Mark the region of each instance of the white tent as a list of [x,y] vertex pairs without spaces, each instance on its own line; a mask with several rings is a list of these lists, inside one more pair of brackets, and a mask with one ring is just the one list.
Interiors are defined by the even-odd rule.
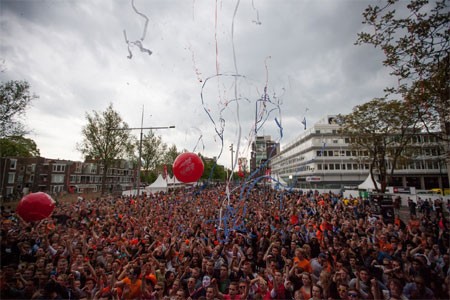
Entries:
[[150,185],[146,187],[145,186],[145,190],[148,194],[153,193],[157,193],[163,191],[163,192],[167,192],[167,188],[168,189],[166,180],[163,178],[161,174],[160,174],[155,181]]
[[[122,196],[135,196],[137,193],[137,189],[130,189],[132,190],[128,190],[122,191]],[[142,188],[140,191],[141,196],[142,195],[144,191]]]
[[169,175],[168,180],[168,184],[171,185],[177,185],[184,184],[178,180],[175,176],[171,177]]
[[[358,189],[363,190],[374,190],[376,189],[374,185],[373,181],[370,174],[369,174],[365,181],[359,185],[358,184]],[[380,187],[382,186],[380,184],[377,180],[376,182],[377,186]]]

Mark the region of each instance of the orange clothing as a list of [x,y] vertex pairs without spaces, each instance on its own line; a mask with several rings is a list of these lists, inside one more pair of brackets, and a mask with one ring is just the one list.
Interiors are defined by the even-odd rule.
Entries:
[[408,224],[408,225],[410,228],[410,230],[417,229],[419,229],[420,225],[420,221],[417,219],[411,220],[413,219],[411,219]]
[[302,270],[311,274],[312,270],[309,260],[308,260],[305,258],[304,257],[301,261],[298,257],[294,257],[294,263],[296,263],[297,267],[304,269]]
[[379,248],[384,252],[391,252],[389,251],[393,250],[393,245],[391,243],[387,242],[379,241]]
[[140,298],[142,281],[138,278],[134,283],[127,277],[123,279],[124,284],[123,291],[123,299],[135,299]]

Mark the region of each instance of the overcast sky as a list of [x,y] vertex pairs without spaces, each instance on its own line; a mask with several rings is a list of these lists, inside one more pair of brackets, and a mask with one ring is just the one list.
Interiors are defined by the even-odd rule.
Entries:
[[[129,127],[141,127],[141,113],[144,107],[143,127],[176,125],[175,129],[157,131],[167,144],[212,157],[221,154],[222,139],[218,133],[223,128],[223,150],[218,163],[230,166],[229,145],[233,144],[241,156],[250,157],[249,145],[255,136],[255,118],[260,119],[256,135],[270,135],[283,146],[303,132],[302,120],[306,117],[308,127],[326,114],[349,113],[354,106],[383,95],[383,88],[394,81],[382,65],[382,53],[370,46],[354,46],[358,32],[363,31],[362,13],[369,3],[376,4],[380,1],[348,0],[240,0],[135,0],[134,4],[129,0],[19,0],[9,1],[1,0],[0,58],[3,62],[0,80],[27,80],[31,85],[32,92],[39,96],[27,112],[26,123],[33,132],[28,136],[35,140],[43,157],[76,160],[83,160],[82,155],[76,149],[76,144],[82,141],[81,131],[86,122],[86,113],[103,112],[111,102]],[[256,112],[257,104],[263,103],[267,113]],[[266,101],[256,101],[264,95],[265,86],[267,91]]]

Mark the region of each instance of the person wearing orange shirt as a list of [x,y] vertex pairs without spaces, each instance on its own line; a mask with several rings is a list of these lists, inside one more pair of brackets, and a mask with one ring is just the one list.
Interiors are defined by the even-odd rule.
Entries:
[[294,263],[300,268],[304,271],[310,273],[312,272],[312,269],[309,260],[305,258],[305,256],[304,249],[297,247],[295,251]]
[[128,270],[128,276],[127,276],[121,280],[115,283],[115,286],[120,287],[121,287],[123,291],[122,295],[122,299],[136,299],[140,298],[140,297],[142,290],[141,291],[142,280],[139,278],[141,271],[140,267],[133,267]]

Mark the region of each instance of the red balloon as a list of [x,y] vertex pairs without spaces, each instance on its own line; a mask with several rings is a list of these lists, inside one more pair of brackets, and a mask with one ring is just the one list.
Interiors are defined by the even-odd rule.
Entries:
[[175,176],[179,181],[187,183],[190,182],[196,182],[202,175],[204,170],[204,166],[203,162],[199,156],[193,153],[186,152],[179,155],[175,160],[173,164],[173,172]]
[[48,194],[41,192],[32,193],[25,196],[21,199],[16,209],[16,213],[24,220],[27,222],[39,221],[46,218],[50,216],[53,211],[55,207],[55,202]]

